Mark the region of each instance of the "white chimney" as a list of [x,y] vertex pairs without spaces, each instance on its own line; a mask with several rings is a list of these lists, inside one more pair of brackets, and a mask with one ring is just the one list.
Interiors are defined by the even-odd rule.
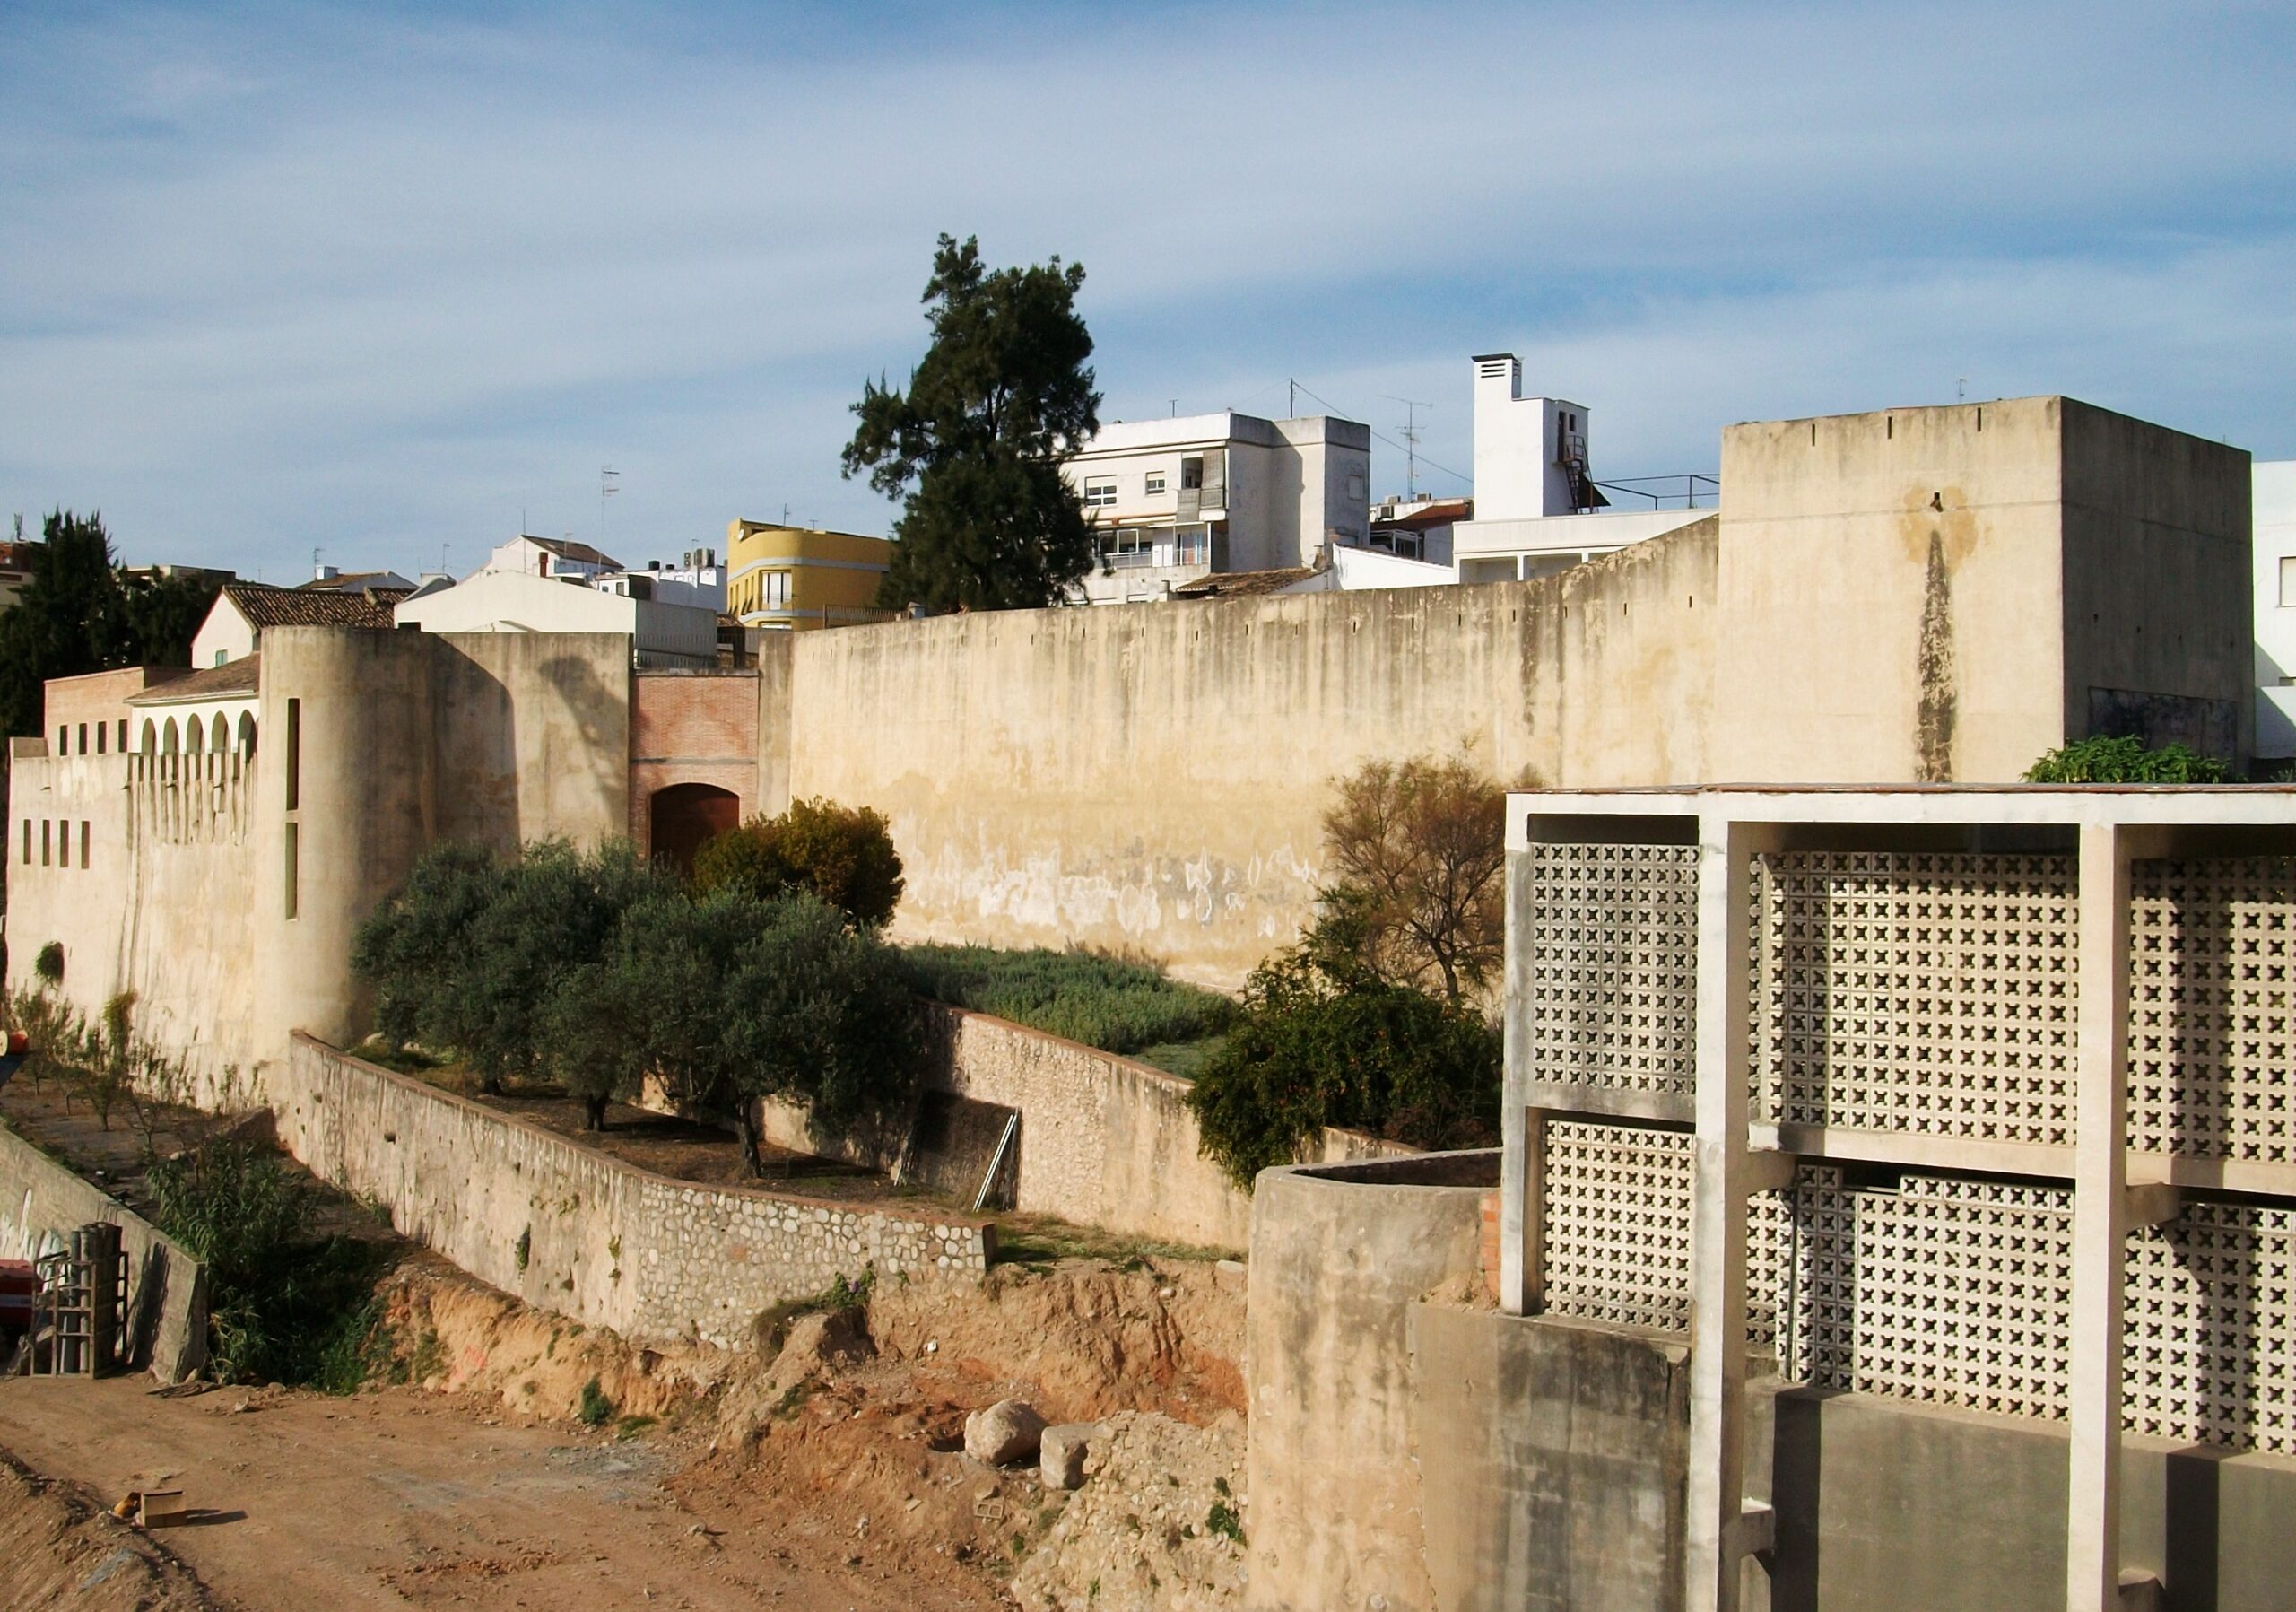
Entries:
[[1477,521],[1547,517],[1574,513],[1578,507],[1570,466],[1575,460],[1582,469],[1586,461],[1587,412],[1581,405],[1558,398],[1521,396],[1520,363],[1512,353],[1480,355],[1474,360],[1474,483]]
[[334,580],[339,574],[338,568],[332,564],[321,563],[315,566],[314,580],[320,581]]

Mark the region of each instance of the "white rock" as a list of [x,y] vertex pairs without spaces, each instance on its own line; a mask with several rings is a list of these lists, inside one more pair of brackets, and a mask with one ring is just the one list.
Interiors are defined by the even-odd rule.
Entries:
[[1084,1479],[1084,1463],[1090,1443],[1100,1434],[1098,1423],[1070,1423],[1044,1429],[1039,1441],[1040,1477],[1046,1489],[1066,1491],[1080,1488]]
[[965,1425],[965,1453],[992,1467],[1038,1456],[1046,1424],[1041,1416],[1023,1401],[1006,1399],[968,1416]]

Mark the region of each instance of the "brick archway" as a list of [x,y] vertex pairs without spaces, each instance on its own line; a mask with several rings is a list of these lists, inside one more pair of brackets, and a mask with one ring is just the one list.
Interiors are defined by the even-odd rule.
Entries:
[[648,855],[655,860],[668,861],[682,873],[691,875],[695,855],[706,841],[738,825],[741,802],[734,792],[708,783],[685,782],[668,786],[654,792],[649,800]]

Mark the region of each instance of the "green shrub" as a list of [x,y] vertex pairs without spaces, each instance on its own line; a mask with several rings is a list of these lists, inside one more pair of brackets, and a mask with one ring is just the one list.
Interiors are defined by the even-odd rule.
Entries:
[[556,840],[529,844],[518,862],[504,864],[483,848],[449,843],[434,847],[419,860],[405,887],[362,922],[353,945],[352,967],[377,987],[378,1027],[387,1039],[455,1049],[490,1091],[507,1079],[533,1076],[543,1059],[537,1019],[562,976],[586,958],[596,956],[629,905],[667,888],[665,877],[640,863],[626,844],[584,854]]
[[584,1383],[580,1392],[578,1417],[585,1425],[593,1427],[602,1426],[614,1416],[616,1408],[613,1402],[603,1392],[599,1378],[595,1376]]
[[65,952],[59,941],[52,940],[39,947],[35,958],[34,972],[39,980],[51,986],[62,984],[65,969]]
[[697,894],[735,890],[761,902],[801,890],[811,893],[863,928],[878,930],[891,919],[904,889],[902,866],[884,817],[870,808],[848,808],[822,798],[796,801],[778,817],[757,817],[707,842],[696,856],[693,882]]
[[1156,967],[1083,951],[1004,950],[972,945],[923,945],[904,948],[903,956],[916,991],[933,999],[1017,1022],[1110,1052],[1128,1055],[1159,1044],[1193,1041],[1224,1032],[1238,1017],[1237,1004],[1223,995],[1170,980]]
[[2040,757],[2024,775],[2025,782],[2066,784],[2214,784],[2228,781],[2231,771],[2224,762],[2193,752],[2179,743],[2148,750],[2135,736],[2095,736],[2068,744]]
[[1426,1149],[1489,1145],[1497,1138],[1501,1081],[1501,1037],[1480,1015],[1417,990],[1382,980],[1356,962],[1350,934],[1335,938],[1319,927],[1297,946],[1262,963],[1248,984],[1242,1019],[1190,1089],[1186,1100],[1199,1120],[1202,1152],[1247,1190],[1259,1169],[1296,1162],[1302,1145],[1326,1126],[1361,1130]]
[[356,1388],[387,1351],[372,1290],[381,1256],[378,1249],[340,1236],[321,1236],[314,1228],[317,1196],[306,1179],[274,1148],[227,1137],[146,1166],[154,1221],[207,1268],[211,1314],[211,1369],[221,1381],[285,1382],[345,1393]]

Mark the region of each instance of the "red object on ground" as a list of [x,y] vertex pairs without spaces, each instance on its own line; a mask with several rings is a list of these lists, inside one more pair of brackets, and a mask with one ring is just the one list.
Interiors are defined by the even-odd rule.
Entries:
[[34,1299],[40,1286],[33,1264],[18,1260],[0,1260],[0,1328],[22,1330],[30,1328],[33,1315]]

